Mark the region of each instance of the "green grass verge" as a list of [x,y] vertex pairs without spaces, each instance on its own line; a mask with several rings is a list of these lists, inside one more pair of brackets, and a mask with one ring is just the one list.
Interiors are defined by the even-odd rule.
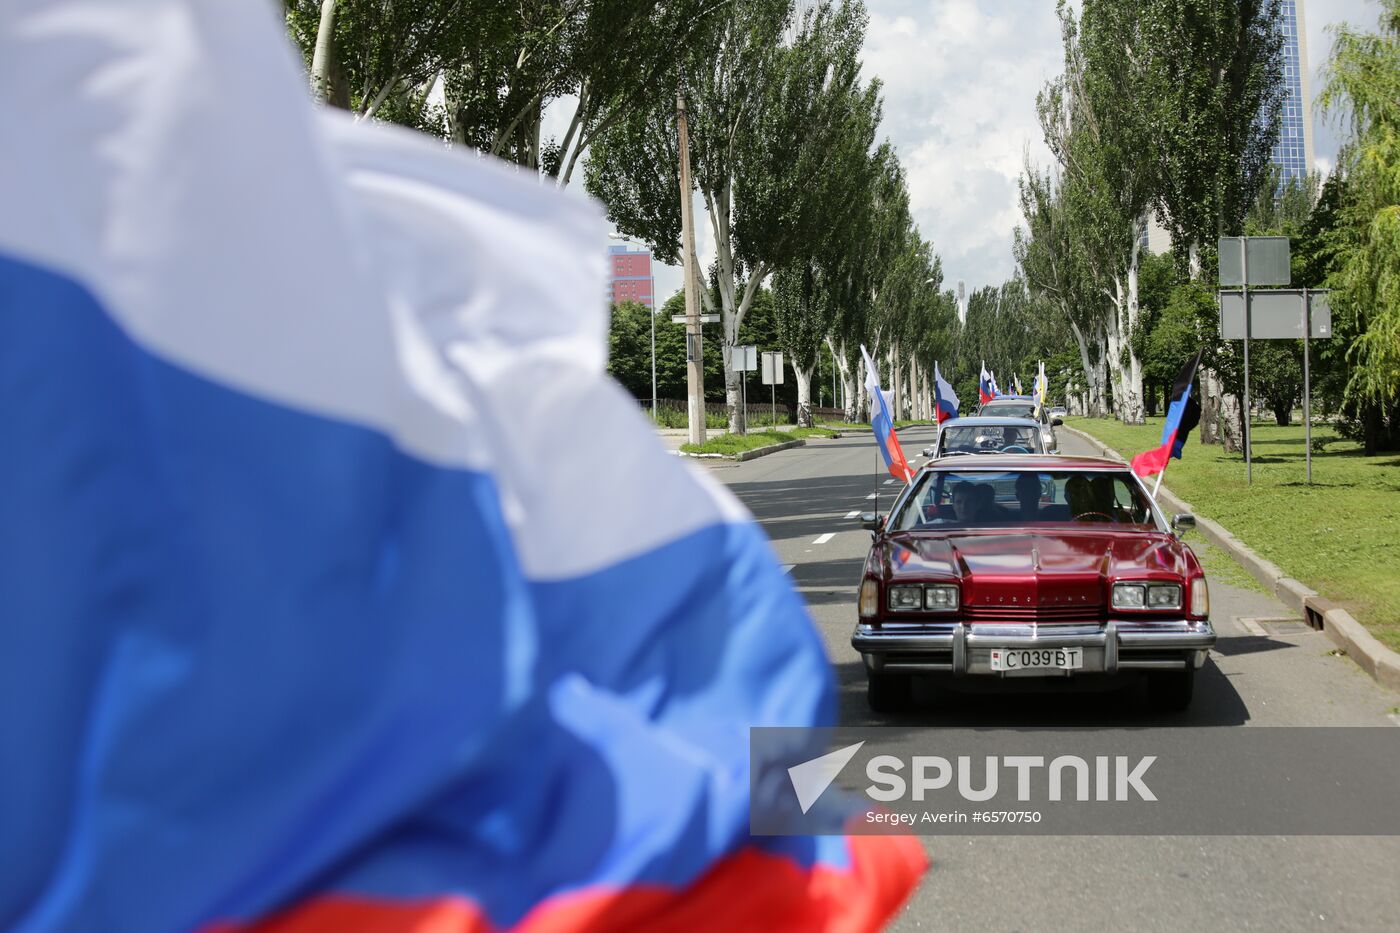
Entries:
[[[1313,462],[1314,485],[1306,485],[1303,426],[1253,425],[1254,483],[1247,485],[1242,454],[1226,455],[1220,446],[1203,446],[1193,431],[1182,460],[1170,461],[1164,483],[1198,512],[1221,523],[1246,544],[1288,574],[1349,609],[1381,642],[1400,651],[1400,454],[1363,457],[1359,445],[1338,437],[1330,426],[1315,425]],[[1128,458],[1158,444],[1163,419],[1150,417],[1144,426],[1128,426],[1112,420],[1070,418],[1066,424],[1090,433]]]
[[698,445],[686,443],[681,446],[682,452],[691,453],[734,455],[749,450],[784,443],[802,436],[794,432],[775,430],[751,431],[743,435],[725,433],[708,438],[706,443]]

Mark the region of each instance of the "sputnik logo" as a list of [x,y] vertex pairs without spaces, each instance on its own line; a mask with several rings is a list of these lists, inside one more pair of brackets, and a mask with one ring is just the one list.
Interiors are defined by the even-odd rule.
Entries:
[[865,743],[862,741],[788,768],[788,773],[803,814],[806,814]]

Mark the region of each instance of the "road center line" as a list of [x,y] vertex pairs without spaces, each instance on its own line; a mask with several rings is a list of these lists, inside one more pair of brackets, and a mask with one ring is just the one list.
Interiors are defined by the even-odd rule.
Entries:
[[834,533],[824,533],[815,539],[813,543],[818,545],[826,543],[834,537]]

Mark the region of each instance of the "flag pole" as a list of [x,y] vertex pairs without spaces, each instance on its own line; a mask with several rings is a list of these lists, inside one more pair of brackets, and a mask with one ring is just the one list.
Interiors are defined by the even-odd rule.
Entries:
[[1166,466],[1164,465],[1162,470],[1158,475],[1156,482],[1153,489],[1152,496],[1155,502],[1164,477]]

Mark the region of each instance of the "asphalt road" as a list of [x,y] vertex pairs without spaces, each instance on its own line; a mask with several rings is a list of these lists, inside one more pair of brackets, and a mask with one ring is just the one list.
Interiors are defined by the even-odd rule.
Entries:
[[[877,491],[883,511],[897,488],[882,481],[874,442],[866,435],[824,441],[745,463],[707,466],[756,514],[809,606],[837,675],[841,725],[897,725],[906,730],[907,744],[917,749],[920,733],[938,729],[1014,730],[1037,726],[1094,728],[1105,732],[1185,726],[1161,735],[1183,754],[1204,730],[1291,725],[1400,726],[1392,711],[1400,697],[1376,686],[1319,633],[1253,622],[1294,615],[1272,597],[1212,581],[1212,616],[1220,639],[1209,663],[1198,673],[1194,704],[1185,714],[1151,714],[1132,692],[968,697],[936,693],[921,695],[916,709],[896,717],[874,715],[866,707],[862,663],[848,643],[856,615],[855,594],[870,535],[859,527],[858,512],[872,509]],[[924,836],[932,868],[893,930],[959,930],[1400,929],[1400,837],[1240,836],[1188,837],[1060,836]],[[902,446],[912,456],[933,439],[932,427],[901,431]],[[1092,455],[1087,444],[1064,431],[1063,453]]]

